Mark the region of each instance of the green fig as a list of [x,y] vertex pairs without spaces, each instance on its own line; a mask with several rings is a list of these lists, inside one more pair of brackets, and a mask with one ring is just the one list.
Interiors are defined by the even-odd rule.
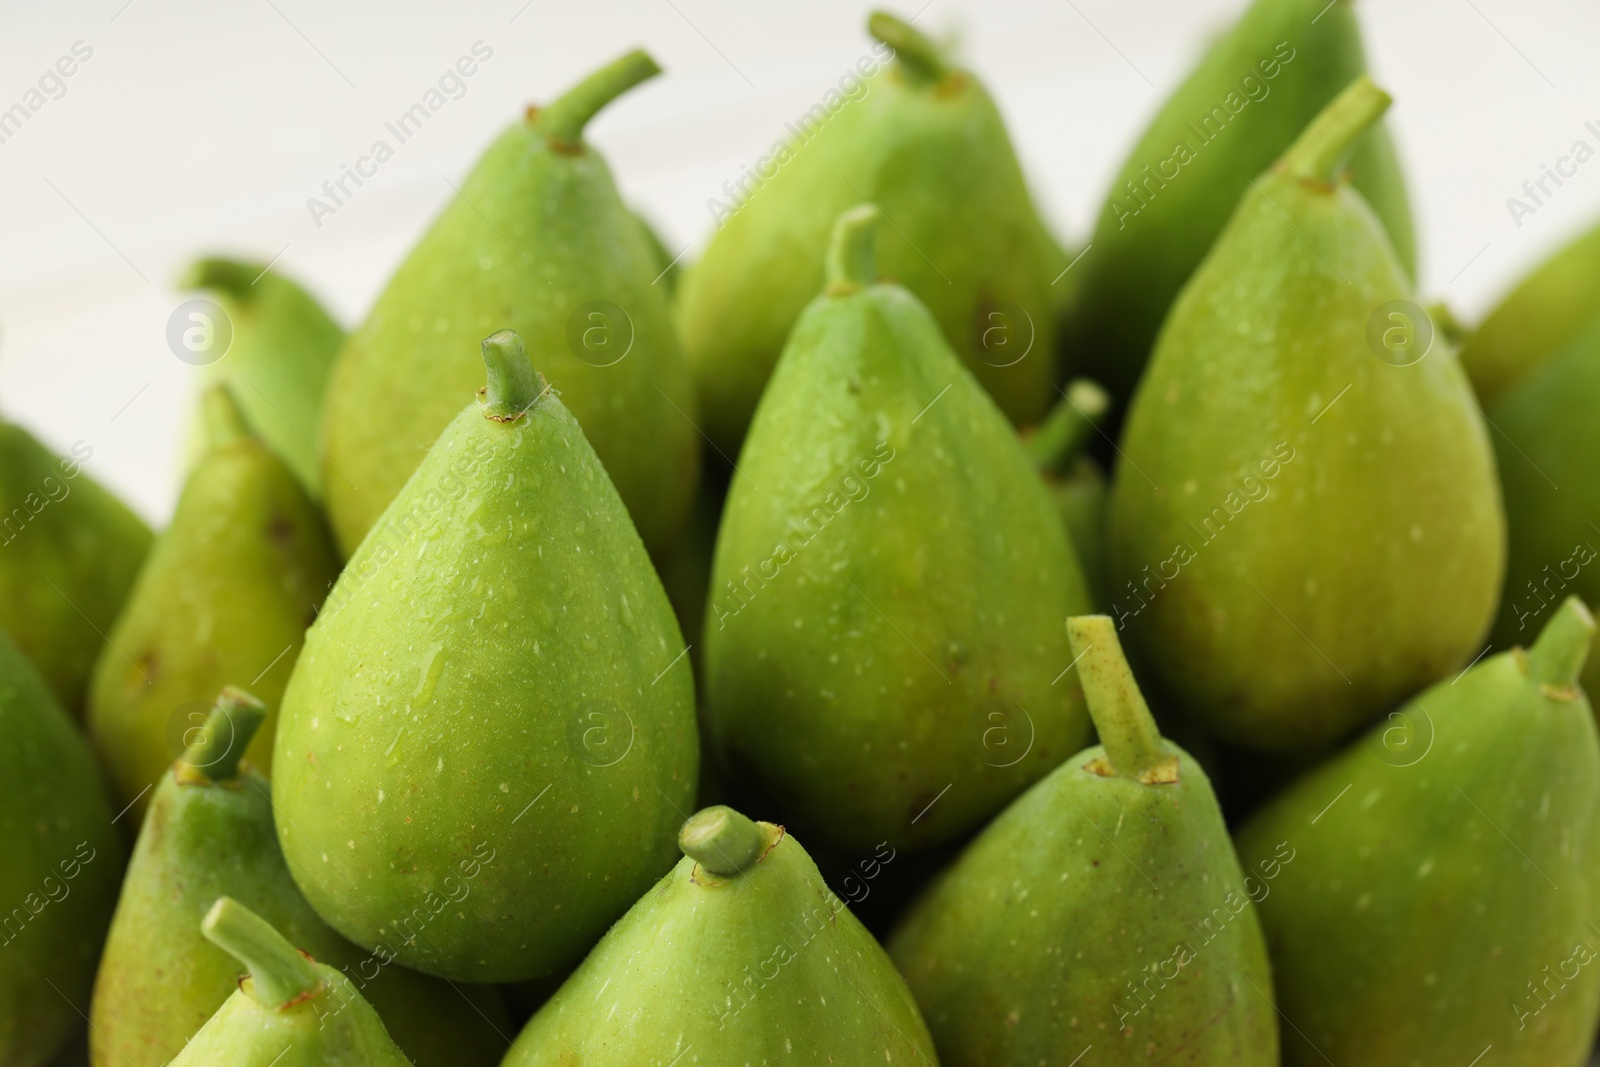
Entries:
[[45,683],[8,636],[0,632],[0,856],[0,1043],[0,1067],[38,1067],[49,1062],[81,1026],[81,1012],[87,1009],[97,961],[115,903],[125,855],[110,804],[90,750]]
[[305,951],[343,972],[377,1010],[394,1039],[420,1067],[496,1064],[507,1042],[498,1034],[510,1025],[493,991],[458,992],[445,983],[389,964],[342,939],[318,917],[293,883],[276,840],[269,782],[241,758],[267,713],[265,706],[245,692],[225,688],[203,726],[190,732],[193,741],[157,787],[132,856],[100,964],[91,1011],[91,1056],[94,1067],[157,1067],[170,1061],[237,988],[235,960],[200,934],[200,921],[217,897],[230,896],[245,904]]
[[721,519],[704,640],[707,736],[733,778],[759,781],[790,820],[824,846],[854,853],[887,839],[897,847],[925,847],[952,840],[978,825],[1087,740],[1087,718],[1071,685],[1053,685],[1071,659],[1059,620],[1088,608],[1083,578],[1048,494],[1003,416],[956,357],[931,315],[906,288],[878,280],[872,259],[878,212],[864,204],[839,218],[830,244],[827,287],[800,317],[752,423]]
[[20,426],[0,421],[0,625],[43,676],[60,703],[76,718],[81,718],[96,657],[133,584],[154,537],[145,522],[82,470],[95,453],[91,443],[75,441],[69,457],[58,457]]
[[1480,324],[1462,346],[1460,359],[1486,409],[1494,407],[1512,386],[1565,348],[1585,330],[1600,310],[1600,225],[1596,226],[1559,250],[1519,283]]
[[563,402],[534,372],[519,336],[504,330],[481,343],[489,385],[456,417],[349,563],[307,639],[284,700],[275,753],[279,840],[293,875],[319,914],[349,939],[416,969],[456,980],[506,982],[535,978],[574,963],[672,862],[674,828],[694,796],[698,757],[692,676],[672,610],[616,489]]
[[207,384],[229,384],[246,419],[264,441],[285,462],[311,496],[320,500],[323,459],[316,446],[324,391],[331,368],[345,337],[343,330],[304,287],[263,265],[215,257],[193,263],[180,282],[181,288],[210,290],[218,295],[231,339],[221,357],[203,366]]
[[1113,614],[1161,692],[1210,731],[1240,745],[1279,752],[1323,747],[1477,654],[1494,610],[1504,562],[1504,516],[1487,432],[1452,348],[1436,337],[1428,350],[1419,332],[1394,351],[1378,340],[1422,318],[1401,265],[1366,203],[1338,175],[1338,161],[1389,105],[1389,97],[1363,76],[1318,117],[1273,170],[1261,176],[1173,307],[1121,438],[1110,511]]
[[1094,1064],[1178,1064],[1277,1067],[1278,1047],[1270,971],[1250,880],[1241,870],[1207,776],[1190,755],[1162,738],[1125,659],[1111,618],[1101,615],[1067,619],[1081,684],[1102,743],[1069,759],[1000,814],[915,904],[889,942],[890,953],[923,1010],[945,1067],[1029,1067],[1041,1063],[1066,1064],[1092,1047]]
[[681,261],[682,255],[674,256],[656,230],[642,213],[634,210],[632,213],[644,235],[650,253],[652,264],[658,271],[653,277],[652,285],[661,285],[670,301],[675,294],[682,271]]
[[736,451],[792,328],[825,281],[824,258],[832,225],[841,212],[865,200],[878,206],[886,221],[880,251],[883,275],[897,280],[923,301],[953,347],[1006,414],[1019,425],[1035,421],[1047,407],[1054,371],[1057,246],[1037,215],[996,104],[973,73],[960,68],[909,24],[879,11],[867,26],[878,44],[813,108],[742,177],[728,201],[708,201],[718,226],[698,263],[686,274],[678,299],[679,324],[695,375],[706,434],[730,455]]
[[377,1014],[346,976],[297,949],[265,920],[226,895],[215,902],[200,925],[205,938],[235,958],[248,970],[232,993],[171,1063],[171,1067],[409,1067],[412,1061],[394,1044]]
[[1110,396],[1096,383],[1084,378],[1070,383],[1059,402],[1036,428],[1024,438],[1024,448],[1039,470],[1055,503],[1086,581],[1091,605],[1103,612],[1111,605],[1106,565],[1106,531],[1108,494],[1104,471],[1086,452],[1086,446],[1110,412]]
[[1596,626],[1581,602],[1572,597],[1558,610],[1531,649],[1503,652],[1429,689],[1372,729],[1365,739],[1307,774],[1255,816],[1239,833],[1238,851],[1247,862],[1265,859],[1286,842],[1293,854],[1258,905],[1275,969],[1285,1065],[1359,1064],[1374,1067],[1472,1063],[1476,1058],[1510,1067],[1574,1067],[1587,1062],[1600,1009],[1600,936],[1593,923],[1600,824],[1600,746],[1589,702],[1576,683]]
[[[1511,386],[1499,403],[1489,409],[1489,420],[1500,431],[1494,438],[1504,492],[1507,519],[1508,559],[1500,611],[1492,635],[1494,645],[1502,649],[1530,642],[1565,595],[1577,595],[1590,603],[1600,603],[1600,469],[1595,465],[1600,452],[1600,321],[1599,317],[1564,350]],[[1586,691],[1600,692],[1600,655],[1589,658],[1583,678]]]
[[[1366,66],[1354,3],[1343,0],[1254,0],[1231,30],[1212,47],[1147,128],[1114,181],[1078,273],[1076,313],[1066,341],[1070,366],[1104,384],[1124,411],[1173,302],[1226,226],[1253,181],[1277,160],[1313,118]],[[1363,138],[1349,164],[1355,185],[1385,226],[1405,274],[1415,277],[1413,229],[1403,181],[1387,133],[1378,125]]]
[[683,859],[631,908],[528,1024],[502,1062],[504,1067],[625,1067],[683,1062],[709,1067],[739,1067],[764,1063],[937,1065],[934,1047],[910,994],[882,949],[824,882],[806,851],[778,825],[754,822],[728,807],[710,807],[689,818],[678,837]]
[[[182,749],[183,729],[201,723],[216,691],[241,679],[272,708],[280,700],[307,629],[339,570],[324,518],[285,463],[248,429],[229,385],[209,389],[204,400],[210,447],[206,457],[189,477],[170,524],[153,549],[99,659],[93,680],[88,715],[89,732],[120,803],[132,803],[141,819],[149,792]],[[270,717],[248,754],[253,763],[270,775],[273,721]]]
[[504,326],[519,331],[540,355],[542,369],[578,420],[627,506],[645,544],[660,557],[670,551],[686,519],[698,470],[700,438],[694,425],[693,384],[669,315],[666,288],[651,283],[662,272],[640,222],[621,202],[603,157],[583,139],[586,122],[621,93],[660,72],[652,58],[637,50],[598,70],[547,108],[533,108],[494,142],[393,276],[363,325],[350,336],[332,372],[322,426],[327,505],[340,548],[349,557],[483,377],[473,354],[479,339]]

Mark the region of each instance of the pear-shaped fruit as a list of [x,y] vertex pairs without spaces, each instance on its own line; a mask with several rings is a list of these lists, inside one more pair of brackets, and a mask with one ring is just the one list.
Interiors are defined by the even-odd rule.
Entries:
[[1600,857],[1600,747],[1589,701],[1575,684],[1596,627],[1575,597],[1559,608],[1530,651],[1518,649],[1489,658],[1459,677],[1443,680],[1375,727],[1365,739],[1313,771],[1262,810],[1239,834],[1239,852],[1247,864],[1264,860],[1285,844],[1294,854],[1259,904],[1279,992],[1285,1065],[1361,1064],[1370,1067],[1471,1063],[1475,1057],[1512,1067],[1571,1067],[1586,1062],[1600,1011],[1600,937],[1593,924],[1596,864]]
[[328,461],[325,488],[330,517],[342,551],[349,556],[483,378],[474,353],[479,339],[502,327],[517,330],[540,356],[541,368],[580,423],[652,552],[665,555],[680,533],[693,493],[699,458],[691,378],[669,315],[665,284],[651,284],[662,272],[639,221],[621,202],[604,159],[582,139],[586,123],[617,95],[660,72],[651,57],[636,51],[597,71],[547,108],[533,108],[491,146],[386,286],[364,324],[350,337],[335,366],[324,411],[322,446]]
[[1111,602],[1106,565],[1106,527],[1109,502],[1105,473],[1086,452],[1086,447],[1110,413],[1110,398],[1103,388],[1086,378],[1071,383],[1046,418],[1024,439],[1024,447],[1039,470],[1053,498],[1081,568],[1093,607],[1108,611]]
[[1256,180],[1226,230],[1173,307],[1123,434],[1111,505],[1110,535],[1113,611],[1131,649],[1175,703],[1215,733],[1242,745],[1274,751],[1322,747],[1478,653],[1496,602],[1504,560],[1504,519],[1488,434],[1452,349],[1436,336],[1430,350],[1403,328],[1427,326],[1397,258],[1364,200],[1336,176],[1339,159],[1389,104],[1389,97],[1363,76],[1318,117],[1274,169]]
[[460,991],[362,951],[335,933],[316,915],[292,881],[275,837],[270,784],[241,757],[266,716],[266,707],[245,692],[226,688],[203,726],[191,731],[192,743],[158,785],[132,857],[100,964],[91,1011],[91,1057],[95,1067],[159,1067],[172,1059],[236,989],[236,961],[201,935],[200,922],[218,896],[232,896],[268,921],[290,941],[347,976],[380,1014],[394,1039],[420,1067],[496,1064],[506,1044],[499,1034],[510,1025],[498,996],[491,990]]
[[152,541],[151,531],[139,517],[82,470],[95,451],[89,442],[76,441],[69,457],[58,457],[19,425],[0,422],[0,624],[48,683],[58,700],[75,717],[80,717],[97,655],[129,592]]
[[973,828],[1086,741],[1087,719],[1072,686],[1052,684],[1071,660],[1060,620],[1089,606],[1082,576],[1050,498],[1009,425],[945,341],[933,317],[905,288],[878,282],[872,259],[877,212],[865,205],[840,216],[831,241],[827,288],[800,317],[755,417],[731,486],[718,538],[704,636],[707,733],[733,778],[759,781],[789,819],[826,846],[859,853],[888,838],[896,848],[940,844]]
[[[1600,321],[1599,317],[1559,354],[1512,385],[1498,404],[1489,408],[1489,420],[1501,431],[1494,438],[1504,492],[1507,519],[1508,555],[1505,584],[1493,638],[1499,649],[1530,642],[1566,595],[1578,595],[1588,603],[1600,603],[1600,417]],[[1583,677],[1585,690],[1600,693],[1600,656],[1590,656]]]
[[1494,407],[1515,383],[1559,353],[1580,336],[1600,310],[1600,224],[1559,250],[1519,283],[1483,321],[1462,346],[1460,359],[1486,409]]
[[[1124,410],[1173,301],[1228,223],[1249,185],[1286,150],[1311,120],[1366,67],[1354,3],[1343,0],[1254,0],[1237,23],[1212,47],[1147,128],[1115,179],[1082,263],[1072,272],[1079,275],[1075,319],[1067,339],[1069,365],[1103,383]],[[1403,181],[1388,136],[1380,125],[1368,133],[1349,162],[1354,183],[1382,221],[1406,274],[1414,276],[1413,230]]]
[[1058,272],[1059,251],[1036,213],[998,110],[981,83],[908,24],[882,12],[872,15],[868,28],[880,44],[789,129],[794,139],[780,141],[738,179],[738,190],[708,203],[719,225],[698,263],[686,274],[678,300],[679,322],[694,371],[706,433],[727,453],[734,454],[794,324],[824,283],[824,260],[830,229],[841,212],[864,200],[878,205],[887,221],[880,243],[881,268],[923,301],[950,343],[1005,413],[1018,424],[1036,420],[1049,404],[1055,359],[1055,304],[1051,282]]
[[210,290],[218,296],[232,338],[221,358],[204,366],[205,380],[211,385],[228,383],[249,424],[292,471],[311,496],[320,499],[324,460],[316,446],[324,391],[330,371],[345,337],[343,330],[304,287],[263,265],[215,257],[196,261],[179,283],[185,288]]
[[389,1037],[380,1018],[343,973],[319,962],[294,946],[269,923],[235,900],[222,896],[207,913],[200,927],[205,937],[248,969],[231,995],[172,1062],[171,1067],[409,1067],[411,1062]]
[[537,977],[575,962],[671,863],[674,828],[694,796],[698,758],[692,675],[672,610],[620,498],[573,416],[535,373],[518,335],[504,330],[481,343],[489,386],[457,416],[347,566],[307,641],[285,697],[275,751],[279,841],[296,880],[319,913],[350,939],[423,971],[465,981],[513,981]]
[[0,632],[0,858],[0,1011],[0,1067],[35,1067],[47,1063],[81,1025],[80,1010],[87,1008],[97,960],[115,902],[125,856],[110,804],[87,745],[38,674],[8,637]]
[[1067,620],[1084,694],[1103,744],[1077,754],[1030,789],[982,832],[907,914],[890,943],[891,955],[921,1005],[945,1067],[1032,1067],[1038,1063],[1067,1064],[1091,1048],[1097,1064],[1278,1065],[1278,1042],[1266,948],[1253,902],[1261,884],[1241,871],[1208,778],[1189,754],[1162,739],[1124,657],[1110,617],[1086,616]]
[[[202,723],[212,698],[224,685],[242,680],[272,708],[280,700],[307,629],[338,572],[337,559],[322,515],[285,463],[247,428],[229,385],[210,389],[204,399],[210,447],[205,459],[190,475],[168,529],[160,537],[99,657],[91,693],[87,725],[120,804],[133,803],[141,817],[149,799],[148,792],[182,751],[184,730]],[[253,763],[270,773],[272,718],[248,752]]]
[[680,1062],[712,1067],[743,1067],[748,1064],[938,1064],[932,1042],[908,990],[879,945],[826,885],[806,851],[778,825],[754,822],[726,806],[701,810],[684,824],[678,841],[685,857],[613,927],[550,1001],[533,1017],[503,1061],[504,1067],[623,1067]]

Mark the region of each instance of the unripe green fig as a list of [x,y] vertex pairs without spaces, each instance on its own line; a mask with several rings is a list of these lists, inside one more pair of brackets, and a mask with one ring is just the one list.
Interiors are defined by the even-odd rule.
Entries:
[[1105,472],[1086,452],[1091,439],[1100,435],[1098,427],[1110,417],[1110,396],[1099,385],[1085,378],[1072,381],[1043,421],[1024,437],[1024,448],[1037,467],[1055,503],[1084,577],[1092,606],[1101,611],[1109,610],[1110,602],[1106,558],[1106,528],[1109,500]]
[[1071,659],[1060,620],[1088,609],[1084,582],[1056,509],[1008,423],[952,351],[929,312],[904,287],[879,280],[872,260],[877,211],[865,204],[839,218],[830,247],[827,287],[801,315],[758,410],[734,475],[718,536],[704,638],[707,732],[732,780],[757,780],[789,821],[827,847],[852,854],[887,839],[896,849],[935,846],[971,830],[1086,741],[1088,719],[1072,685],[1054,685]]
[[698,753],[691,672],[671,607],[619,496],[573,416],[533,369],[519,336],[502,330],[481,343],[489,385],[456,417],[348,564],[308,636],[285,695],[274,753],[279,842],[295,879],[320,915],[348,938],[407,966],[457,981],[508,982],[538,977],[574,963],[672,862],[674,829],[695,792]]
[[154,537],[145,522],[82,470],[95,452],[91,443],[76,441],[69,457],[58,457],[18,424],[0,421],[0,625],[41,674],[63,707],[75,718],[81,718],[92,671],[105,639],[134,583]]
[[1049,404],[1055,359],[1055,290],[1060,252],[1036,212],[1000,114],[983,85],[908,23],[879,11],[867,25],[878,44],[817,104],[751,169],[708,204],[718,225],[698,263],[685,275],[678,298],[679,323],[696,381],[706,433],[725,452],[734,455],[793,326],[823,285],[829,232],[840,213],[865,200],[878,206],[886,219],[878,250],[882,274],[899,282],[924,303],[948,341],[1005,414],[1020,425],[1036,420]]
[[[250,430],[229,385],[218,385],[204,395],[209,448],[203,461],[191,472],[170,523],[151,552],[96,664],[87,718],[90,735],[120,804],[133,804],[136,829],[154,787],[181,751],[184,728],[200,725],[217,691],[236,680],[246,683],[271,708],[280,700],[306,631],[338,572],[337,559],[323,516],[286,463]],[[273,721],[270,717],[249,752],[250,760],[270,775]]]
[[390,1038],[376,1012],[342,973],[321,963],[294,946],[267,922],[238,901],[225,896],[215,902],[200,925],[205,938],[234,957],[246,970],[232,994],[170,1064],[175,1067],[411,1067],[411,1062]]
[[1600,1010],[1600,940],[1593,921],[1600,842],[1600,747],[1591,708],[1577,681],[1596,627],[1586,608],[1574,597],[1555,612],[1531,649],[1506,651],[1434,686],[1375,726],[1364,739],[1305,776],[1256,815],[1239,833],[1238,849],[1247,864],[1265,859],[1285,840],[1294,852],[1260,903],[1278,994],[1285,1066],[1355,1062],[1368,1067],[1407,1067],[1420,1063],[1471,1063],[1475,1057],[1512,1067],[1574,1067],[1587,1062]]
[[679,839],[684,858],[628,911],[548,1002],[534,1015],[502,1062],[504,1067],[632,1067],[679,1062],[709,1067],[744,1067],[751,1064],[938,1064],[932,1042],[907,988],[882,949],[824,882],[806,851],[778,825],[753,821],[728,807],[704,808],[684,824]]
[[652,264],[657,270],[651,284],[663,286],[669,300],[674,296],[683,269],[681,252],[677,257],[669,250],[658,232],[642,212],[635,210],[632,213],[644,235],[650,253]]
[[[1173,301],[1225,228],[1252,182],[1277,160],[1313,118],[1366,67],[1354,2],[1343,0],[1254,0],[1236,23],[1209,51],[1148,126],[1114,181],[1084,259],[1073,270],[1079,290],[1066,340],[1069,367],[1102,383],[1125,411]],[[1357,144],[1349,165],[1354,183],[1386,229],[1405,274],[1415,277],[1414,235],[1403,179],[1385,129],[1377,125]]]
[[1038,1063],[1067,1064],[1093,1047],[1094,1064],[1278,1065],[1278,1046],[1271,977],[1254,899],[1258,883],[1241,872],[1207,776],[1190,755],[1162,738],[1122,653],[1113,622],[1107,615],[1067,619],[1079,677],[1102,744],[1071,757],[996,817],[910,909],[889,943],[890,954],[921,1005],[945,1067],[1032,1067]]
[[380,1014],[394,1039],[420,1067],[468,1067],[497,1063],[506,1043],[496,1031],[508,1027],[503,1005],[494,991],[457,988],[399,967],[344,940],[318,917],[293,883],[275,837],[270,785],[242,756],[266,716],[266,708],[248,693],[225,688],[203,725],[190,731],[191,744],[158,785],[133,853],[102,957],[91,1008],[90,1060],[95,1067],[159,1067],[172,1059],[236,989],[237,962],[201,934],[200,922],[215,899],[227,895],[248,906],[297,946],[345,974]]
[[1520,282],[1481,323],[1462,346],[1460,359],[1483,405],[1489,410],[1499,403],[1512,386],[1577,340],[1600,311],[1600,224],[1560,249]]
[[[1529,644],[1565,597],[1574,594],[1588,603],[1600,603],[1600,452],[1600,317],[1562,350],[1512,384],[1498,403],[1488,408],[1488,419],[1501,431],[1493,437],[1504,489],[1508,539],[1508,563],[1499,614],[1492,635],[1495,648]],[[1583,675],[1585,691],[1600,692],[1600,656],[1590,656]]]
[[88,746],[44,682],[7,635],[0,632],[0,858],[0,1009],[0,1067],[39,1067],[50,1060],[83,1024],[79,1011],[87,1007],[97,961],[115,903],[125,855],[109,801]]
[[369,314],[341,351],[328,386],[321,434],[327,507],[339,546],[349,557],[483,378],[474,353],[480,339],[500,328],[515,329],[539,355],[541,368],[583,428],[651,552],[664,556],[676,542],[693,496],[700,448],[690,374],[669,315],[666,283],[640,220],[623,205],[603,157],[583,139],[585,124],[615,97],[661,72],[651,57],[637,50],[598,70],[546,108],[532,108],[492,144],[390,280]]
[[1111,608],[1132,652],[1161,692],[1204,727],[1234,743],[1266,751],[1311,750],[1328,745],[1482,650],[1504,567],[1504,514],[1486,428],[1452,349],[1438,337],[1424,349],[1420,330],[1426,325],[1403,270],[1371,210],[1339,175],[1339,160],[1389,105],[1389,97],[1363,76],[1322,113],[1274,168],[1260,177],[1172,309],[1121,438],[1110,517]]
[[320,499],[323,459],[316,447],[324,391],[329,374],[346,334],[306,289],[264,264],[212,257],[195,262],[178,283],[184,289],[207,289],[215,294],[228,321],[219,327],[229,330],[229,346],[217,359],[203,365],[203,376],[208,385],[228,384],[248,423],[287,465],[314,499]]

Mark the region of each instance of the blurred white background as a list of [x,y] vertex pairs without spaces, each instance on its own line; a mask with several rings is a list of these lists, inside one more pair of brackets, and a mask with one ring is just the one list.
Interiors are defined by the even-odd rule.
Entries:
[[[530,102],[547,100],[595,66],[634,45],[647,46],[668,72],[610,107],[590,128],[628,198],[654,220],[674,250],[703,244],[712,223],[705,201],[782,134],[782,124],[810,106],[866,48],[866,3],[826,0],[784,5],[729,0],[491,0],[314,3],[309,0],[100,0],[0,8],[0,111],[16,102],[79,40],[93,51],[65,87],[0,146],[0,203],[7,205],[0,257],[0,410],[61,450],[82,438],[96,450],[88,468],[155,522],[165,521],[176,495],[179,445],[196,381],[163,341],[177,272],[200,251],[253,255],[310,284],[348,326],[359,320],[388,275],[492,137]],[[1420,224],[1422,289],[1473,322],[1521,273],[1600,215],[1600,161],[1586,167],[1519,229],[1505,202],[1581,137],[1600,145],[1584,122],[1600,123],[1600,5],[1590,0],[1359,0],[1373,71],[1398,100],[1392,118]],[[1037,198],[1059,234],[1083,242],[1121,157],[1210,37],[1242,10],[1246,0],[932,0],[917,25],[954,41],[1000,102]],[[494,56],[338,213],[316,226],[306,204],[480,39]]]

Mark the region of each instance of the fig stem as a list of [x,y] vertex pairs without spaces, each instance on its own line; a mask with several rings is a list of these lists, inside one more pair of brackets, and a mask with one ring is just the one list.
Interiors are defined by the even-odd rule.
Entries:
[[213,782],[237,779],[240,760],[267,715],[266,705],[242,689],[230,686],[222,690],[202,727],[199,735],[186,749],[180,760],[190,775]]
[[1597,625],[1590,611],[1578,597],[1570,596],[1562,603],[1528,652],[1529,675],[1535,682],[1558,687],[1569,687],[1575,684],[1587,659]]
[[262,1007],[276,1010],[310,993],[323,983],[314,964],[289,943],[275,928],[235,899],[225,896],[217,899],[201,922],[203,936],[244,964],[252,980],[248,993]]
[[253,436],[230,385],[223,383],[208,388],[202,399],[202,417],[208,450],[214,450],[241,440],[248,439]]
[[642,50],[634,50],[593,72],[547,107],[539,110],[534,118],[535,126],[556,144],[568,147],[580,146],[585,126],[599,111],[629,89],[661,73],[661,68],[649,54]]
[[1099,385],[1090,379],[1080,378],[1069,383],[1064,395],[1040,423],[1025,444],[1025,449],[1039,471],[1064,477],[1068,475],[1088,439],[1109,411],[1111,403],[1109,394]]
[[541,395],[541,387],[520,336],[513,330],[500,330],[481,342],[482,357],[487,371],[484,413],[486,418],[504,422],[513,421],[525,413]]
[[879,213],[871,204],[863,204],[846,211],[837,219],[833,227],[826,256],[826,279],[828,289],[838,295],[855,291],[876,282],[875,246]]
[[1159,768],[1172,762],[1172,754],[1168,751],[1121,648],[1113,620],[1107,615],[1071,616],[1065,623],[1088,707],[1107,758],[1119,777],[1146,780]]
[[1373,83],[1367,74],[1361,74],[1348,86],[1314,119],[1284,155],[1280,165],[1288,173],[1298,178],[1320,181],[1333,181],[1341,163],[1362,135],[1382,117],[1392,103],[1392,97]]
[[765,845],[765,836],[757,824],[742,814],[728,807],[719,805],[702,809],[685,822],[679,834],[680,850],[709,873],[726,877],[737,875],[748,869],[759,859]]
[[951,67],[938,45],[908,22],[884,11],[876,11],[869,16],[868,28],[871,35],[894,50],[897,60],[912,78],[921,83],[937,82],[951,72]]
[[205,289],[220,293],[242,303],[263,291],[253,283],[264,274],[264,266],[220,257],[207,257],[196,261],[185,270],[178,280],[178,288],[185,290]]

